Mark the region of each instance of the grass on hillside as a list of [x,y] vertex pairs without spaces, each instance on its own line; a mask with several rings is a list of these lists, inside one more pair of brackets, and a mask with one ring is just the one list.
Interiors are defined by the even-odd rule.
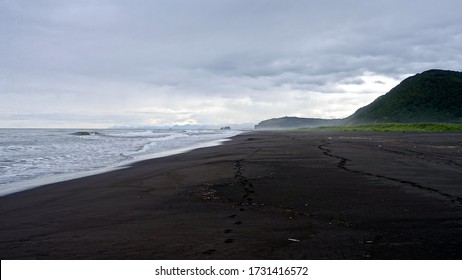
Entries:
[[462,132],[462,124],[438,123],[382,123],[378,124],[357,125],[351,126],[327,126],[319,127],[312,130],[318,130],[327,131],[331,130],[336,131],[360,131],[383,132]]

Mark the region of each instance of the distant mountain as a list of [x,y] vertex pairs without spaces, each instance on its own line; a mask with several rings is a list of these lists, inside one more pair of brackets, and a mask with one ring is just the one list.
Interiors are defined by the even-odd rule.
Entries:
[[329,120],[323,119],[288,117],[271,119],[263,121],[256,125],[254,129],[281,129],[341,125],[351,125],[377,123],[406,123],[431,122],[462,123],[462,72],[443,70],[429,70],[405,79],[401,83],[386,94],[381,96],[370,104],[357,110],[354,114],[344,119]]
[[260,130],[272,130],[293,128],[314,127],[334,125],[339,125],[342,120],[334,119],[334,120],[315,118],[307,118],[289,117],[285,116],[287,117],[269,119],[261,122],[255,126],[255,129]]
[[399,123],[424,122],[441,122],[462,123],[462,72],[449,71],[445,70],[429,70],[405,79],[401,83],[386,94],[378,98],[370,104],[357,110],[354,114],[344,120],[346,124],[388,123],[392,122]]

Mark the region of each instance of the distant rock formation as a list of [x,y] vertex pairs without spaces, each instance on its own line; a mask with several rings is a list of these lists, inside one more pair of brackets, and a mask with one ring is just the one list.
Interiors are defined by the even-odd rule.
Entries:
[[81,136],[99,135],[102,134],[98,132],[84,131],[78,131],[76,132],[70,133],[70,135]]

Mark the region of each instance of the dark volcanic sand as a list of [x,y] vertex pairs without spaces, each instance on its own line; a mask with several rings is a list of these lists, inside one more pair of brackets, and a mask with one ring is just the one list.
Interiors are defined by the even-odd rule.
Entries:
[[137,163],[131,168],[46,186],[0,198],[0,259],[365,259],[462,259],[462,134],[414,134],[339,132],[253,132],[240,135],[221,146],[201,149],[183,154]]

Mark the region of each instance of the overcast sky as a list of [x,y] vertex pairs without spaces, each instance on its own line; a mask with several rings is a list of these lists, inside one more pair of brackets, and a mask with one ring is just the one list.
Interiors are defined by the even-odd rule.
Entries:
[[0,127],[109,127],[113,125],[229,124],[234,123],[255,123],[268,118],[286,116],[333,118],[345,117],[387,92],[405,77],[433,68],[462,71],[462,0],[421,0],[417,1],[395,0],[325,0],[321,1],[273,0],[130,0],[123,1],[0,0]]

